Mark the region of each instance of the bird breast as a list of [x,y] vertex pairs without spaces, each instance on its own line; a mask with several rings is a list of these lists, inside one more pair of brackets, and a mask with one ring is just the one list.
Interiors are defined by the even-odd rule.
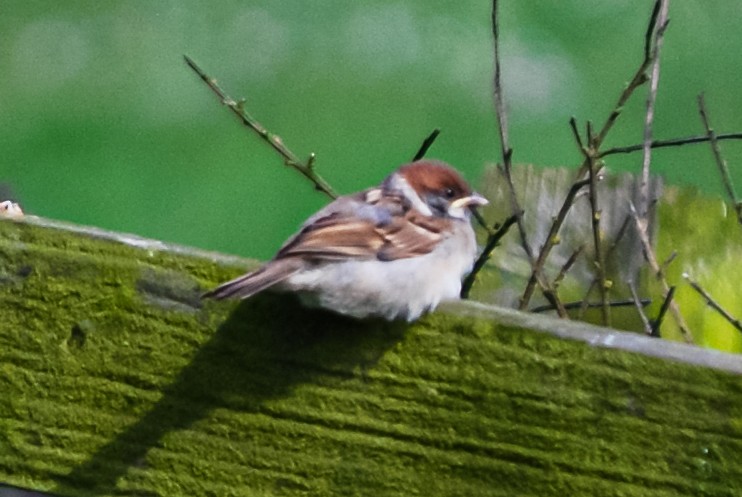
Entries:
[[456,222],[457,235],[447,237],[431,252],[421,256],[385,261],[374,259],[335,261],[320,262],[293,275],[279,285],[278,290],[297,292],[306,305],[325,308],[357,318],[376,316],[388,319],[405,319],[411,322],[425,312],[434,309],[441,301],[458,299],[463,276],[470,271],[476,254],[476,244],[473,231],[468,222]]

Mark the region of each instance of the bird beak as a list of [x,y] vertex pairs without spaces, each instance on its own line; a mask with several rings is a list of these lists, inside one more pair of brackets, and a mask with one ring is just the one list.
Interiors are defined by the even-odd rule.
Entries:
[[489,203],[487,199],[476,193],[473,193],[470,195],[456,200],[451,203],[450,208],[457,209],[467,207],[474,207],[487,205]]

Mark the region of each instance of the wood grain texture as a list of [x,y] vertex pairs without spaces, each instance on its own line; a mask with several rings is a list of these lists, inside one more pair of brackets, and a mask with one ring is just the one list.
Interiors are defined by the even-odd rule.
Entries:
[[742,377],[735,373],[736,357],[670,344],[671,355],[657,354],[663,342],[590,327],[549,321],[475,305],[452,306],[412,325],[354,321],[302,309],[290,298],[265,296],[241,303],[200,303],[198,293],[243,271],[248,264],[131,237],[40,222],[0,221],[0,482],[67,495],[247,496],[256,495],[667,496],[737,496],[742,494]]

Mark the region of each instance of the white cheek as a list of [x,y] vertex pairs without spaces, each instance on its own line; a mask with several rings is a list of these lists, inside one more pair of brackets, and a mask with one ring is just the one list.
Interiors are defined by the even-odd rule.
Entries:
[[430,208],[419,196],[404,178],[399,175],[395,175],[390,183],[390,187],[395,190],[401,192],[404,197],[408,199],[414,208],[424,215],[428,216],[432,216],[433,214]]

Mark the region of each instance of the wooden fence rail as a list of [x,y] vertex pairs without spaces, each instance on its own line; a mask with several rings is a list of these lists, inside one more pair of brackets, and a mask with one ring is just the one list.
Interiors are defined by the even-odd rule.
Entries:
[[249,262],[116,233],[30,218],[0,221],[0,483],[62,495],[213,496],[427,495],[496,496],[742,496],[742,358],[635,335],[469,303],[450,305],[414,324],[355,321],[301,308],[289,297],[265,296],[242,303],[200,302],[200,291],[245,269]]

